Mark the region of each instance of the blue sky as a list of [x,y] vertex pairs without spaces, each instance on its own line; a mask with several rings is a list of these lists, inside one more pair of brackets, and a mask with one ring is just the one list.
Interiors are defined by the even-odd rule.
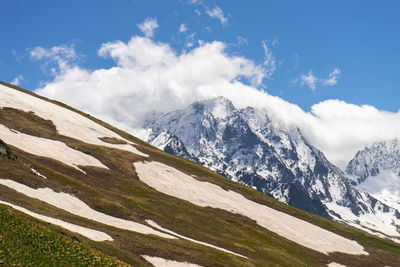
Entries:
[[[261,65],[264,61],[265,55],[262,42],[266,43],[276,62],[276,69],[270,78],[265,78],[264,83],[268,92],[300,106],[307,111],[312,105],[327,99],[339,99],[356,104],[368,104],[384,110],[395,111],[399,110],[400,89],[400,36],[397,31],[400,27],[399,2],[394,0],[380,1],[317,0],[301,1],[289,0],[271,1],[214,1],[206,0],[195,3],[185,0],[157,1],[153,0],[89,1],[59,1],[1,0],[0,5],[2,12],[0,19],[0,66],[1,80],[9,82],[20,76],[19,85],[33,91],[43,82],[53,79],[49,72],[50,63],[45,66],[43,62],[30,58],[29,51],[38,46],[46,48],[63,45],[73,46],[79,57],[79,65],[89,69],[111,66],[113,60],[99,57],[97,51],[103,43],[119,40],[126,42],[134,35],[143,35],[137,25],[149,17],[157,19],[158,26],[152,40],[165,42],[180,52],[191,39],[195,47],[198,40],[210,41],[217,40],[227,44],[227,53],[243,56]],[[301,81],[302,75],[308,75],[310,70],[318,80],[314,90]],[[329,86],[322,83],[335,68],[340,70],[336,84]],[[217,7],[223,12],[226,23],[207,14],[207,8],[210,12]],[[178,32],[182,22],[186,25],[186,32]]]
[[399,85],[400,81],[400,15],[400,2],[396,0],[375,1],[369,0],[248,0],[244,1],[212,0],[89,0],[81,1],[37,0],[0,0],[0,35],[0,80],[14,83],[40,94],[63,102],[89,113],[144,139],[143,122],[152,111],[166,112],[185,107],[194,101],[219,96],[226,96],[238,107],[253,106],[266,113],[278,127],[299,128],[309,142],[324,152],[328,159],[342,168],[361,148],[374,142],[400,137]]

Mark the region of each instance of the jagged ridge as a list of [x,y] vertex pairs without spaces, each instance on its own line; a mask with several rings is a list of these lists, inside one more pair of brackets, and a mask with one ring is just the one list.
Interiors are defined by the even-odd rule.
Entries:
[[[338,168],[329,162],[321,151],[309,144],[298,129],[282,130],[275,127],[265,111],[249,107],[238,109],[227,98],[220,97],[213,99],[196,102],[184,109],[171,112],[164,114],[154,113],[146,120],[144,127],[153,130],[147,141],[161,148],[168,147],[167,152],[189,158],[231,179],[241,182],[281,201],[324,217],[341,221],[357,226],[368,225],[372,228],[386,228],[378,224],[378,217],[383,213],[390,217],[396,218],[398,214],[396,210],[377,200],[364,191],[360,192],[352,181]],[[167,130],[174,142],[180,144],[172,149],[165,145],[172,141],[165,139]],[[375,216],[376,221],[365,221],[366,214]]]

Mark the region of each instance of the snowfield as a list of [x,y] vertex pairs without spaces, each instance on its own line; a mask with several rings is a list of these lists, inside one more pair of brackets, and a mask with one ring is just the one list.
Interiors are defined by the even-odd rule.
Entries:
[[[59,134],[73,138],[91,144],[105,146],[128,151],[144,157],[148,157],[148,155],[137,150],[132,143],[126,140],[114,132],[75,112],[26,93],[4,86],[0,84],[0,108],[8,107],[22,110],[26,112],[33,112],[38,116],[44,119],[52,121],[56,127]],[[112,144],[99,140],[103,137],[117,138],[127,142],[129,144]]]
[[172,235],[174,235],[186,240],[199,244],[206,246],[228,253],[241,257],[248,259],[248,258],[244,256],[228,250],[211,244],[193,239],[176,233],[170,230],[164,228],[159,225],[153,221],[151,220],[146,220],[147,223],[158,230],[166,232]]
[[369,213],[363,214],[356,216],[352,213],[351,209],[347,207],[340,206],[334,203],[325,203],[326,206],[331,210],[341,215],[341,219],[337,219],[337,221],[341,221],[349,225],[363,230],[371,234],[376,235],[382,238],[388,238],[388,236],[395,237],[390,239],[396,243],[400,243],[399,236],[395,222],[398,223],[398,220],[389,213],[385,213],[381,211],[378,211],[374,214]]
[[8,144],[16,147],[24,151],[35,155],[52,158],[72,167],[77,169],[83,172],[77,165],[88,166],[92,166],[104,168],[109,169],[104,165],[97,159],[91,156],[69,147],[63,142],[42,138],[25,134],[8,128],[0,124],[0,137],[4,142]]
[[146,255],[142,255],[143,258],[154,266],[157,267],[201,267],[200,265],[184,262],[179,262],[171,260],[167,260],[159,257],[148,256]]
[[158,162],[135,162],[134,165],[140,180],[156,190],[163,193],[185,200],[202,207],[207,207],[218,208],[243,215],[254,220],[261,226],[305,247],[327,254],[331,252],[340,252],[348,254],[363,255],[369,255],[362,246],[355,241],[350,240],[302,220],[249,200],[240,194],[229,190],[225,190],[218,186],[208,182],[201,182],[173,168]]
[[176,239],[176,237],[158,231],[145,225],[135,222],[111,216],[94,210],[78,198],[66,193],[58,193],[49,188],[44,188],[34,189],[12,180],[0,179],[0,184],[10,188],[29,197],[37,199],[76,215],[84,218],[96,221],[100,223],[122,229],[140,233],[143,234],[151,234],[165,238]]
[[334,262],[332,262],[328,264],[328,267],[346,267],[348,266],[344,265]]
[[68,230],[82,235],[92,240],[97,241],[113,241],[113,239],[107,234],[103,232],[88,228],[77,225],[70,223],[57,219],[39,214],[28,210],[22,207],[3,201],[0,200],[0,204],[3,204],[9,206],[26,214],[30,216],[52,224],[59,226]]

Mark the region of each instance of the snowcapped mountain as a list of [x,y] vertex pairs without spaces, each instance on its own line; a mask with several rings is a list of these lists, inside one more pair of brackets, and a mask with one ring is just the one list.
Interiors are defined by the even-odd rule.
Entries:
[[151,137],[151,141],[152,140],[150,144],[163,150],[171,154],[173,154],[191,160],[196,161],[196,159],[190,155],[186,149],[186,148],[182,141],[177,137],[166,130],[164,130],[155,137],[155,136]]
[[[396,227],[400,225],[400,215],[397,210],[377,200],[365,191],[360,191],[354,186],[354,182],[350,179],[338,168],[329,162],[321,151],[309,144],[298,129],[287,131],[276,129],[267,114],[260,110],[250,107],[238,109],[227,98],[220,97],[213,99],[196,102],[184,109],[171,112],[164,114],[154,113],[146,121],[144,127],[153,130],[147,141],[154,145],[171,153],[189,158],[231,179],[245,184],[290,205],[294,206],[330,219],[337,220],[368,231],[391,237],[400,237]],[[167,146],[171,143],[179,143],[173,150]]]
[[359,190],[367,192],[384,203],[391,206],[395,207],[400,210],[400,138],[375,143],[370,146],[365,148],[357,153],[353,159],[349,162],[346,168],[346,172],[354,179],[357,181],[357,187]]
[[[231,181],[193,162],[177,157],[173,157],[114,127],[66,105],[43,98],[17,87],[0,82],[0,215],[2,243],[0,257],[6,266],[21,264],[39,266],[65,265],[104,266],[285,266],[400,266],[400,246],[388,240],[384,240],[285,205],[241,184]],[[176,130],[160,129],[153,132],[152,143],[166,150],[213,167],[225,175],[237,175],[235,179],[288,201],[295,199],[328,216],[339,218],[326,207],[332,202],[342,208],[352,204],[369,194],[356,192],[340,171],[329,163],[318,150],[309,146],[296,128],[290,134],[273,128],[266,114],[250,108],[238,110],[227,100],[221,98],[194,104],[186,110],[167,115],[155,114],[152,122],[166,120],[164,125]],[[79,252],[70,253],[78,244]],[[268,192],[267,186],[273,186],[274,191]],[[340,192],[341,187],[350,188]]]

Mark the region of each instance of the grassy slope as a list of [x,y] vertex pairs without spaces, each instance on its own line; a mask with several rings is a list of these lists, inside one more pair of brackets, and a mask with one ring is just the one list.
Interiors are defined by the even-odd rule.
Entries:
[[24,215],[0,204],[0,259],[5,266],[13,266],[17,265],[22,266],[125,266],[127,265],[85,245],[71,238],[72,234],[49,225],[46,227],[28,218]]
[[[144,158],[113,149],[85,144],[79,141],[58,134],[51,123],[31,114],[10,109],[3,109],[0,113],[0,123],[16,130],[34,135],[63,141],[70,146],[90,154],[102,161],[110,170],[84,167],[87,176],[59,162],[35,156],[13,148],[24,161],[32,165],[49,178],[45,180],[29,173],[30,168],[20,162],[0,157],[0,171],[2,178],[12,179],[33,187],[50,187],[56,190],[72,193],[96,209],[111,215],[142,222],[146,219],[152,219],[163,226],[184,235],[214,244],[247,256],[251,260],[246,260],[182,240],[168,240],[121,230],[99,224],[59,210],[51,206],[35,201],[0,185],[0,198],[33,210],[71,222],[83,225],[106,232],[113,236],[115,242],[93,242],[82,237],[84,243],[134,265],[147,265],[139,255],[153,255],[176,260],[184,260],[207,266],[253,266],[277,265],[294,266],[322,265],[332,261],[343,263],[352,266],[381,266],[385,265],[400,266],[400,247],[389,241],[385,241],[371,235],[335,223],[286,205],[270,198],[256,191],[226,179],[211,171],[194,163],[165,153],[144,143],[136,138],[86,114],[79,112],[108,128],[115,131],[125,138],[137,143],[140,150],[151,155],[150,159],[163,162],[189,174],[196,174],[198,179],[212,182],[224,188],[233,190],[256,202],[267,205],[303,219],[357,241],[366,248],[370,256],[351,256],[337,253],[327,256],[302,247],[262,228],[247,218],[216,209],[202,208],[181,200],[158,193],[139,181],[131,163]],[[115,143],[119,140],[103,140]],[[13,86],[16,90],[28,91]],[[66,105],[60,104],[65,107],[74,110]]]

